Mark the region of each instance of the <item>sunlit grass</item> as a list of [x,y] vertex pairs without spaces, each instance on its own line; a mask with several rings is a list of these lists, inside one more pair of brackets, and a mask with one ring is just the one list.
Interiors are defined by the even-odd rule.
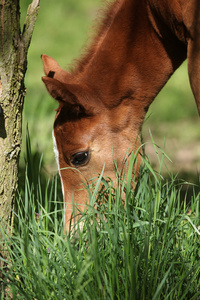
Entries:
[[[14,299],[155,299],[198,299],[200,293],[200,194],[194,194],[189,198],[181,193],[182,185],[172,177],[166,182],[159,174],[154,172],[146,158],[143,159],[143,165],[138,180],[133,175],[132,168],[137,157],[132,155],[126,182],[116,174],[117,180],[116,184],[105,180],[102,173],[98,180],[99,190],[88,190],[89,203],[87,213],[83,213],[75,227],[71,227],[69,233],[64,233],[64,215],[62,199],[57,176],[45,182],[42,180],[41,161],[38,161],[36,171],[32,171],[33,162],[30,152],[30,145],[27,145],[28,154],[25,175],[25,187],[19,191],[16,204],[14,230],[13,235],[9,237],[4,232],[6,242],[10,257],[8,264],[8,270],[3,270],[7,297],[10,293]],[[1,299],[9,299],[3,294]],[[163,158],[159,163],[163,165]]]

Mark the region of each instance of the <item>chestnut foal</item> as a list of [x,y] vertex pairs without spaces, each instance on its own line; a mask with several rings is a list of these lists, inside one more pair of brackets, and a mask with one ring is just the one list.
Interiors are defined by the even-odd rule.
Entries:
[[72,73],[63,70],[56,61],[46,55],[42,56],[46,76],[42,79],[52,97],[57,100],[59,104],[55,120],[53,134],[55,149],[62,185],[66,212],[65,217],[65,223],[68,228],[74,203],[82,212],[87,202],[87,192],[84,188],[83,183],[100,174],[105,163],[105,175],[114,179],[115,173],[113,159],[117,162],[119,169],[123,169],[123,158],[140,146],[139,138],[140,130],[147,111],[155,97],[181,63],[188,57],[188,68],[191,85],[196,101],[200,114],[200,0],[118,0],[109,5],[107,12],[95,38],[85,57],[81,59]]

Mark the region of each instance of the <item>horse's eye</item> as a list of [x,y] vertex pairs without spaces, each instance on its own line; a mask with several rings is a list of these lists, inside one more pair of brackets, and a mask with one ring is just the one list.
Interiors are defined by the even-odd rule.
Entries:
[[89,151],[82,151],[84,152],[79,152],[74,154],[73,156],[72,154],[72,158],[71,161],[74,166],[86,165],[88,163],[89,159]]

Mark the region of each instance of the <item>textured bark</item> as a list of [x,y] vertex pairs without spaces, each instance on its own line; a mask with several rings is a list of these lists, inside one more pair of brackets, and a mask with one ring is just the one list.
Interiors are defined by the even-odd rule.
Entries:
[[[21,32],[20,25],[20,17],[19,0],[0,0],[0,241],[2,240],[2,236],[6,233],[10,234],[12,226],[12,215],[11,210],[14,204],[18,181],[18,168],[19,156],[21,148],[22,114],[25,92],[24,79],[27,66],[27,54],[37,15],[39,6],[39,0],[33,0],[32,4],[29,6],[24,26],[23,32]],[[1,243],[0,246],[0,256],[6,259],[6,250]],[[0,261],[0,268],[1,266],[1,259]]]

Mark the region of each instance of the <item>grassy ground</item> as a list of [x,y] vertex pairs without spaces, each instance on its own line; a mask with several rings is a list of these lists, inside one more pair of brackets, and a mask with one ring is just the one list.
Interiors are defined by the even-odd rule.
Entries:
[[[42,63],[40,57],[42,53],[48,54],[56,59],[62,67],[68,69],[73,59],[77,57],[81,53],[81,49],[88,37],[89,29],[100,5],[101,0],[66,0],[58,0],[57,2],[46,0],[42,0],[38,18],[29,53],[29,62],[26,80],[27,93],[24,111],[24,137],[26,132],[25,128],[28,122],[32,142],[32,146],[34,150],[44,154],[44,162],[49,171],[56,169],[52,148],[52,143],[51,134],[55,112],[54,111],[57,104],[49,97],[41,80],[43,74]],[[157,160],[152,151],[153,147],[149,145],[150,140],[149,135],[149,128],[154,138],[156,143],[162,147],[165,141],[167,154],[173,159],[173,164],[168,164],[168,168],[175,172],[187,172],[189,178],[197,174],[199,166],[199,155],[200,151],[198,142],[200,133],[199,126],[199,120],[192,93],[190,89],[187,72],[186,62],[175,74],[154,102],[151,107],[145,123],[143,129],[144,142],[148,143],[146,148],[147,154],[149,154],[153,164],[157,167]],[[22,19],[24,18],[26,7],[30,1],[21,1],[22,9]]]
[[[30,154],[30,147],[28,146],[26,173],[24,187],[19,189],[15,210],[15,224],[13,236],[8,236],[1,226],[9,255],[8,269],[2,271],[5,277],[0,286],[2,292],[0,296],[0,300],[13,299],[61,300],[78,299],[107,299],[160,300],[164,299],[195,300],[200,298],[200,194],[193,193],[189,200],[182,196],[182,185],[172,176],[169,181],[164,181],[161,176],[154,172],[146,159],[136,185],[132,173],[132,168],[136,158],[132,156],[126,183],[123,179],[118,178],[118,183],[114,186],[105,181],[102,173],[98,180],[97,187],[102,180],[103,186],[98,190],[93,191],[88,189],[89,204],[87,208],[87,214],[83,213],[80,220],[82,229],[78,225],[67,234],[63,230],[63,207],[61,191],[56,177],[44,182],[40,168],[41,161],[36,162]],[[124,204],[124,193],[126,189],[126,195]]]

